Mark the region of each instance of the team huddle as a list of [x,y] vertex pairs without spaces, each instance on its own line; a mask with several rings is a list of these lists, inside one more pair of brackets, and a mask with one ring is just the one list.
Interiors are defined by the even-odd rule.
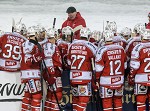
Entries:
[[[136,97],[137,111],[146,111],[146,107],[145,103],[147,98],[150,98],[149,88],[150,84],[150,41],[150,26],[140,23],[136,24],[132,32],[131,28],[126,27],[121,30],[121,32],[117,32],[117,26],[116,22],[107,22],[104,31],[100,32],[95,30],[92,33],[90,29],[82,25],[80,25],[75,28],[69,26],[65,26],[60,30],[53,28],[46,29],[38,25],[36,26],[32,26],[27,29],[25,25],[21,22],[19,22],[13,27],[13,32],[9,33],[4,33],[2,30],[0,36],[0,67],[1,71],[16,72],[20,71],[21,72],[20,76],[22,84],[25,84],[24,95],[22,101],[22,111],[39,111],[42,109],[45,111],[62,111],[62,106],[61,102],[62,96],[62,80],[61,78],[64,71],[69,71],[69,77],[72,95],[72,109],[75,111],[85,111],[88,103],[95,92],[99,92],[98,93],[102,101],[103,111],[122,111],[122,100],[124,85],[125,81],[128,81],[128,84],[133,87],[134,85],[134,93]],[[44,102],[43,100],[43,81],[47,82],[46,83],[47,89],[47,94]],[[75,34],[79,37],[74,37]],[[102,106],[99,104],[100,108]]]

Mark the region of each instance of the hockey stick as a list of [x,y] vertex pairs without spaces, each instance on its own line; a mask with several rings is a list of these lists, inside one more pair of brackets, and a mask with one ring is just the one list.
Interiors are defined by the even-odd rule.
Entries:
[[147,25],[147,24],[146,22],[145,25],[145,29]]
[[53,28],[55,28],[56,18],[54,18],[53,23]]
[[23,18],[20,18],[19,23],[21,23],[22,19]]
[[[102,106],[102,102],[99,94],[99,89],[95,92],[93,89],[94,95],[94,103],[96,100],[96,111],[103,111],[102,108],[103,110]],[[96,83],[96,78],[95,69],[95,65],[94,58],[91,58],[91,64],[92,72],[92,76],[94,77],[95,85]],[[101,107],[100,108],[100,106],[101,106]]]
[[12,19],[12,32],[14,32],[15,25],[15,21],[13,17]]
[[[56,91],[54,89],[53,85],[52,85],[52,89],[58,106],[60,111],[63,111],[59,104],[58,98],[57,98]],[[38,49],[40,50],[40,52],[42,52],[42,48],[41,45],[38,42],[36,37],[36,41],[33,42],[33,40],[31,42],[34,43],[35,45],[37,45]],[[42,60],[42,68],[44,64],[44,67],[46,69],[46,72],[48,73],[48,70],[46,64],[44,60]],[[50,74],[47,74],[48,77],[50,77]],[[42,77],[42,74],[41,74],[41,77]],[[42,89],[42,86],[41,89]],[[42,70],[42,69],[41,69]],[[43,96],[43,95],[42,95]],[[43,104],[42,105],[43,105]],[[42,108],[43,109],[43,108]],[[44,111],[44,110],[43,111]]]

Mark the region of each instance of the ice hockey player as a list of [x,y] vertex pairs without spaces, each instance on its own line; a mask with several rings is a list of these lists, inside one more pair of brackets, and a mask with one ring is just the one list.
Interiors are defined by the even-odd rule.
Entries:
[[58,48],[55,44],[55,38],[57,35],[58,34],[56,29],[52,28],[51,28],[47,30],[46,37],[49,41],[42,45],[43,49],[44,49],[45,59],[44,59],[46,66],[47,69],[45,69],[44,78],[47,81],[48,87],[46,98],[45,105],[45,110],[43,111],[60,111],[60,107],[57,105],[60,104],[60,101],[62,97],[62,83],[61,79],[62,73],[62,64],[60,52]]
[[127,53],[128,60],[130,60],[131,54],[132,51],[135,46],[141,42],[141,36],[145,29],[145,28],[144,24],[140,23],[136,24],[133,31],[134,31],[135,35],[135,36],[131,38],[126,42],[128,43],[125,50],[126,50],[126,55]]
[[63,38],[62,36],[63,40],[60,42],[58,43],[60,44],[57,44],[61,54],[63,66],[62,65],[63,69],[64,70],[68,70],[69,68],[67,62],[67,54],[68,48],[70,44],[72,41],[73,33],[73,29],[69,26],[65,27],[62,29],[62,34]]
[[[0,64],[1,64],[0,66],[0,70],[6,71],[10,71],[13,72],[18,71],[20,70],[20,66],[21,52],[22,43],[27,40],[24,36],[20,35],[21,33],[25,33],[24,30],[26,28],[21,26],[25,26],[21,23],[19,24],[17,24],[15,28],[15,32],[13,33],[4,33],[0,38]],[[20,27],[17,27],[18,26]]]
[[150,30],[148,29],[146,29],[144,33],[142,38],[142,42],[138,44],[134,47],[132,52],[131,55],[131,60],[130,64],[131,70],[130,68],[129,83],[131,85],[135,85],[135,90],[134,92],[136,97],[137,111],[146,111],[146,103],[145,105],[147,98],[149,102],[150,101],[149,96],[150,98],[149,85],[150,87],[149,74],[150,72],[149,67],[149,63],[150,57],[149,53],[150,45]]
[[21,68],[21,74],[22,84],[23,82],[26,86],[25,91],[22,102],[22,111],[28,111],[26,110],[35,111],[40,111],[42,95],[41,87],[41,83],[40,78],[41,80],[40,64],[43,59],[44,59],[44,55],[43,51],[40,50],[36,44],[37,44],[37,40],[36,39],[38,31],[36,26],[33,26],[28,28],[28,32],[29,40],[28,40],[22,44],[22,52],[23,50],[21,57],[22,55]]
[[96,76],[96,81],[99,81],[100,87],[100,94],[102,99],[103,109],[105,111],[122,111],[122,99],[123,91],[124,75],[124,71],[126,67],[126,55],[124,49],[119,45],[113,44],[113,37],[114,35],[111,30],[110,32],[108,29],[107,33],[106,31],[103,36],[104,36],[105,45],[101,47],[97,50],[96,58],[95,58]]
[[73,42],[70,46],[68,50],[68,63],[70,66],[70,80],[72,88],[73,98],[73,110],[80,111],[85,111],[86,109],[87,104],[89,101],[92,94],[91,89],[92,71],[91,58],[95,58],[96,48],[96,46],[88,41],[89,37],[91,32],[89,28],[82,28],[80,31],[80,40],[77,40]]

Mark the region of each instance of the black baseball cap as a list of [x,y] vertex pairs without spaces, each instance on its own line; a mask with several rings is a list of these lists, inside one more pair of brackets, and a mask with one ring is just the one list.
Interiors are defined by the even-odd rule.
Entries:
[[71,13],[76,12],[76,8],[72,6],[70,7],[66,10],[66,13]]

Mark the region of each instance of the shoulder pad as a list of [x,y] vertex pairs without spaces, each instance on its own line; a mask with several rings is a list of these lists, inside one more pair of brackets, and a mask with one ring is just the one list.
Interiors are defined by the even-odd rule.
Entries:
[[139,58],[139,54],[140,50],[144,47],[143,46],[140,42],[140,44],[137,44],[133,49],[131,54],[131,58]]
[[98,61],[102,59],[102,57],[103,53],[107,50],[106,46],[104,46],[100,47],[97,51],[96,57],[96,61]]
[[94,55],[96,54],[97,46],[96,46],[92,43],[91,42],[87,42],[87,44],[86,45],[90,48]]

